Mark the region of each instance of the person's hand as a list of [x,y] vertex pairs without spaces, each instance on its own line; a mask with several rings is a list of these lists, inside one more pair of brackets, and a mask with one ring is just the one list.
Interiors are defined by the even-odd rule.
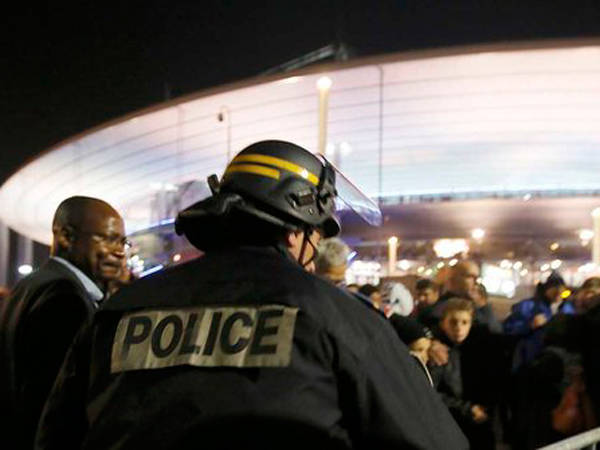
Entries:
[[545,315],[541,313],[535,315],[531,323],[531,326],[534,330],[543,326],[547,323],[547,319]]
[[429,362],[434,365],[444,365],[448,363],[449,357],[449,347],[437,340],[432,340],[432,343],[428,351]]
[[485,411],[485,409],[479,405],[472,405],[471,410],[472,418],[475,423],[482,423],[488,420],[490,418],[489,417]]

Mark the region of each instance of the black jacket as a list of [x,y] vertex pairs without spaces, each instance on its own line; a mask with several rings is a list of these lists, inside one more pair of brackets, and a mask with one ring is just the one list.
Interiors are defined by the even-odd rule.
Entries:
[[50,259],[38,270],[18,283],[11,295],[0,301],[0,449],[32,449],[37,424],[45,402],[50,392],[68,349],[82,325],[95,311],[93,300],[75,274],[58,261]]
[[219,251],[132,284],[111,298],[86,332],[82,333],[67,360],[42,418],[37,439],[37,449],[175,449],[194,443],[197,447],[240,448],[352,448],[467,449],[466,440],[385,319],[369,310],[339,289],[305,271],[276,250],[268,248]]

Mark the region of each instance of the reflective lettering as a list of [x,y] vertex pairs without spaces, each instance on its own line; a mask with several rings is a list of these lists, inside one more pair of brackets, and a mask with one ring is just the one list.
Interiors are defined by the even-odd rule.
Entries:
[[[152,345],[151,347],[153,352],[157,357],[162,358],[169,356],[175,349],[178,345],[181,339],[183,328],[183,323],[180,317],[176,315],[169,315],[160,321],[153,332],[152,339]],[[170,341],[166,347],[161,347],[161,343],[165,335],[165,331],[169,325],[172,325],[173,331],[170,337]],[[168,333],[166,339],[169,339]]]
[[249,341],[248,337],[242,337],[239,332],[233,337],[238,337],[237,341],[233,344],[231,344],[231,333],[235,323],[238,320],[242,322],[242,326],[246,328],[252,327],[253,323],[251,318],[247,313],[241,312],[235,312],[228,317],[223,326],[221,334],[221,350],[226,354],[232,354],[240,352],[248,345]]
[[179,353],[181,355],[191,354],[200,352],[200,346],[192,344],[192,339],[196,338],[195,334],[196,326],[198,315],[197,313],[190,313],[184,334],[184,335],[181,347]]
[[255,333],[250,352],[257,355],[264,354],[276,354],[277,344],[265,345],[261,344],[261,341],[266,337],[276,335],[279,329],[278,326],[267,326],[267,321],[270,319],[281,318],[283,314],[283,310],[267,310],[258,312],[258,317],[256,325]]
[[211,325],[208,337],[204,348],[203,355],[212,355],[218,335],[219,328],[223,313],[221,312],[215,312],[212,318]]
[[287,367],[292,359],[293,338],[298,308],[275,304],[255,306],[218,306],[199,308],[149,310],[124,314],[118,324],[113,342],[111,361],[111,373],[133,370],[143,370],[186,365],[201,367]]
[[[137,316],[131,318],[128,324],[127,329],[123,343],[123,357],[126,358],[132,345],[138,344],[144,341],[150,334],[152,322],[148,316]],[[136,334],[136,330],[140,325],[141,327],[139,334]]]

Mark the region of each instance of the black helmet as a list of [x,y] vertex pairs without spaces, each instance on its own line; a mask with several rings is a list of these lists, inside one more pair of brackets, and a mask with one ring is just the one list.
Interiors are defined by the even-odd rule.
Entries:
[[221,234],[234,223],[240,228],[239,220],[246,220],[265,222],[275,227],[290,230],[317,228],[325,238],[339,234],[340,226],[335,216],[335,169],[326,159],[317,157],[301,147],[289,142],[270,140],[253,144],[241,151],[229,164],[220,183],[213,178],[211,185],[213,196],[186,209],[178,215],[175,226],[177,234],[184,234],[195,246],[204,249]]

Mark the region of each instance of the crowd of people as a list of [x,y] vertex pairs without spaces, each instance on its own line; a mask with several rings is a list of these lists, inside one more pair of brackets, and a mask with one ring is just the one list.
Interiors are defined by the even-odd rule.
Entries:
[[[351,251],[340,238],[322,241],[317,260],[317,272],[358,296],[386,316],[402,341],[427,370],[428,376],[474,449],[494,449],[498,443],[516,450],[538,448],[597,426],[594,404],[600,405],[594,397],[598,383],[595,377],[598,365],[592,351],[597,345],[598,333],[594,330],[600,306],[600,277],[588,278],[579,289],[571,291],[559,273],[553,272],[541,283],[537,285],[533,296],[513,304],[510,314],[501,322],[496,315],[485,287],[479,281],[479,267],[474,261],[462,260],[450,268],[441,284],[430,278],[418,278],[408,300],[396,298],[398,281],[383,281],[380,286],[369,284],[345,286],[341,278],[331,279],[332,266],[347,264],[343,257]],[[342,267],[336,267],[334,272],[343,273]]]
[[[514,450],[529,449],[598,425],[595,413],[598,404],[598,310],[596,297],[600,292],[600,279],[589,279],[572,300],[564,298],[565,282],[557,273],[538,286],[535,296],[515,304],[510,316],[502,322],[496,318],[474,261],[462,260],[452,267],[442,287],[430,279],[419,279],[412,290],[403,285],[345,285],[349,249],[337,236],[341,229],[335,215],[335,202],[345,180],[329,162],[288,141],[261,141],[246,148],[231,161],[222,178],[210,178],[211,196],[179,213],[174,229],[203,253],[201,257],[133,282],[125,272],[127,240],[121,215],[105,201],[81,196],[68,198],[57,208],[52,225],[53,239],[50,259],[0,300],[0,448],[20,450],[165,449],[201,447],[281,449],[333,448],[493,449],[498,441],[509,442]],[[341,199],[374,224],[380,210],[352,186],[353,198]]]

